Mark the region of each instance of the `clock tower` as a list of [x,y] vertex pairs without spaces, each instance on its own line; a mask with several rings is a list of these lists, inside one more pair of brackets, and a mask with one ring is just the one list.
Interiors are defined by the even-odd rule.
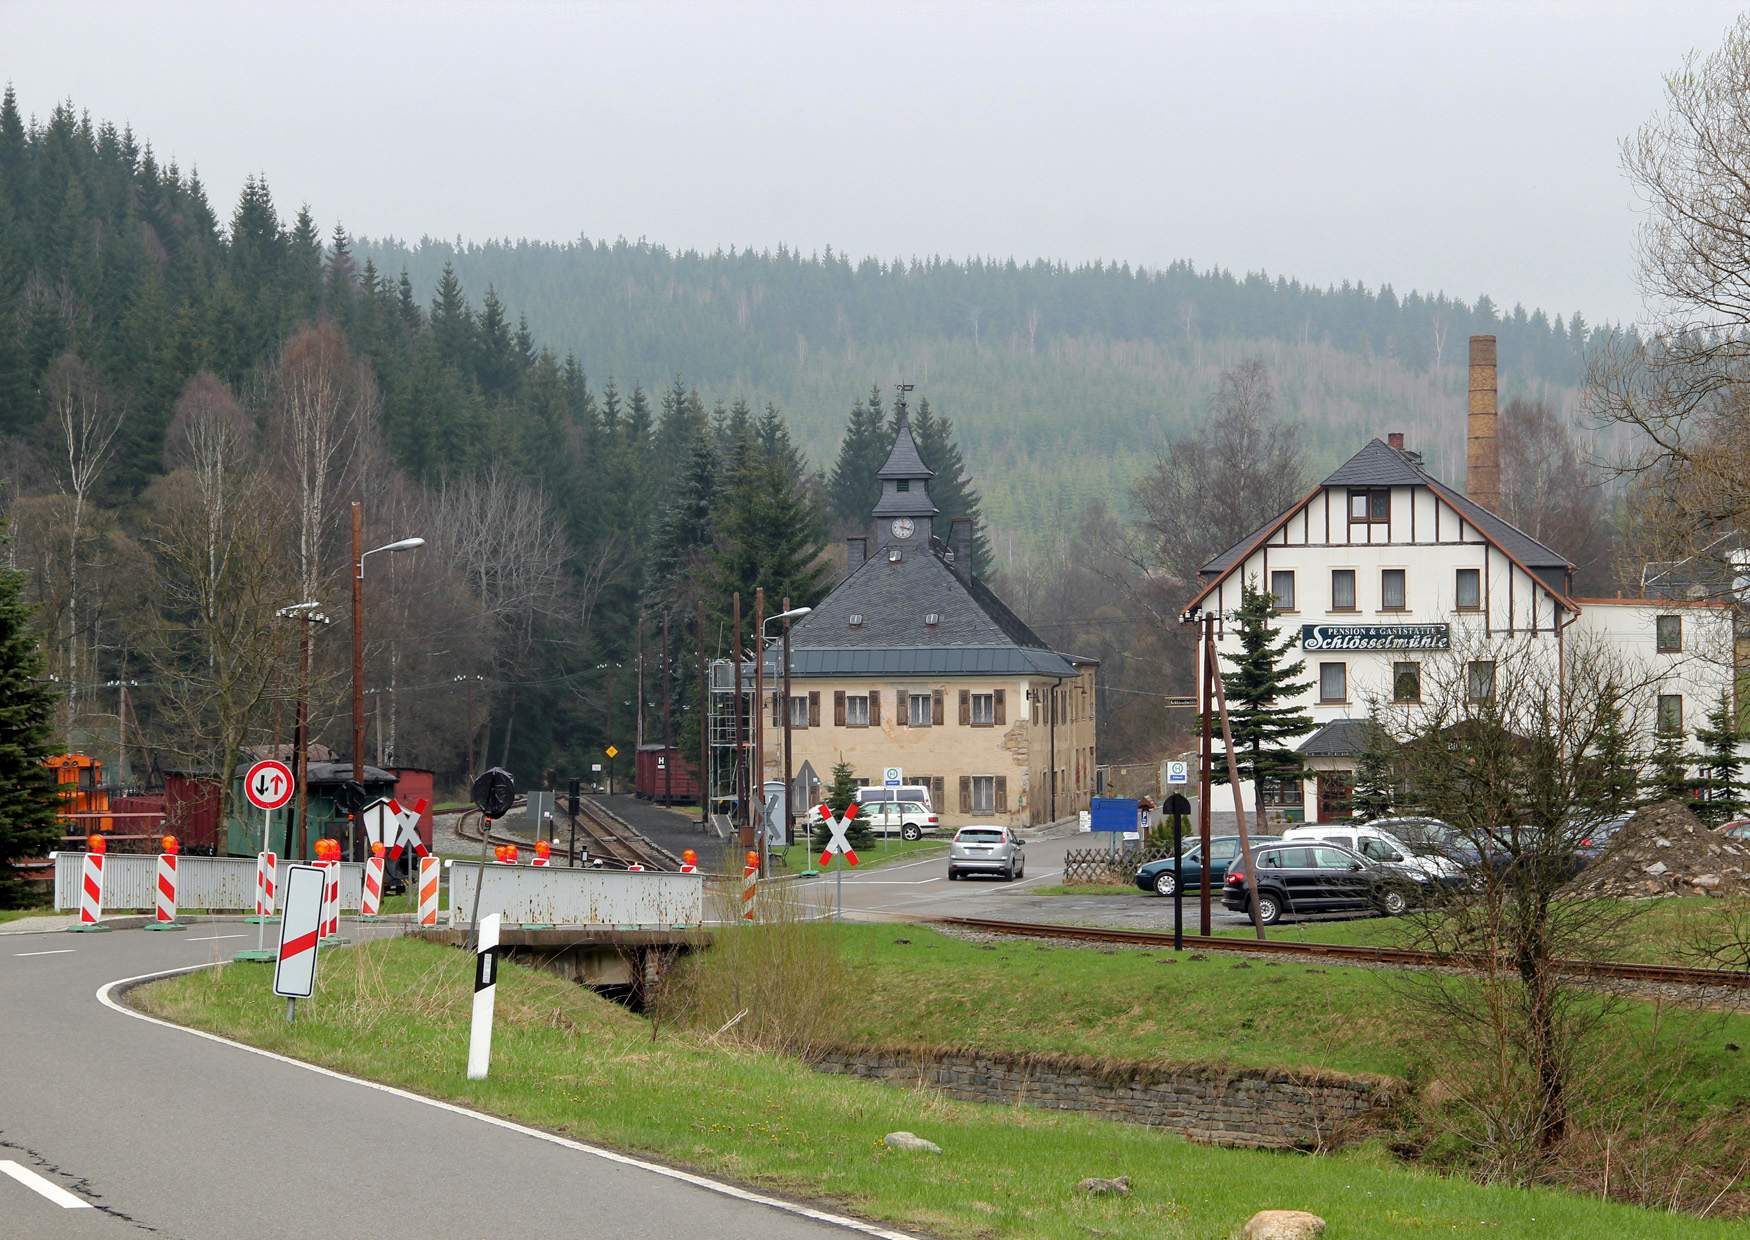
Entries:
[[874,543],[878,548],[890,545],[928,547],[934,518],[939,511],[930,498],[927,483],[934,473],[923,462],[910,426],[903,399],[898,406],[898,426],[894,444],[886,463],[880,468],[881,496],[872,512],[876,525]]

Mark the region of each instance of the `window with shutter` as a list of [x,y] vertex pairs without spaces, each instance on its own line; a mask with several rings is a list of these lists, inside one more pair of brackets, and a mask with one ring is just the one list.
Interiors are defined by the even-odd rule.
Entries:
[[944,690],[936,689],[931,692],[932,705],[931,709],[932,713],[931,721],[933,726],[943,726],[945,722],[944,697]]
[[1007,783],[1006,776],[995,776],[994,781],[994,813],[1006,813],[1008,809],[1007,794]]
[[782,695],[774,694],[771,699],[771,727],[776,728],[781,728],[783,723],[781,708]]
[[994,694],[975,693],[970,696],[970,723],[975,726],[991,726],[995,721]]
[[972,812],[972,780],[970,776],[960,776],[959,781],[959,804],[961,813],[968,814]]
[[971,722],[971,691],[963,689],[959,691],[959,724],[967,727]]
[[846,724],[846,693],[842,691],[834,691],[833,699],[834,725],[843,728]]
[[1006,721],[1005,690],[996,688],[993,692],[993,716],[995,725],[1004,725]]
[[881,692],[877,689],[871,691],[868,696],[868,721],[871,726],[878,726],[881,722]]
[[895,687],[895,714],[894,722],[897,727],[910,726],[910,720],[908,706],[908,691],[903,687]]
[[821,713],[820,692],[811,690],[808,694],[808,727],[821,727]]

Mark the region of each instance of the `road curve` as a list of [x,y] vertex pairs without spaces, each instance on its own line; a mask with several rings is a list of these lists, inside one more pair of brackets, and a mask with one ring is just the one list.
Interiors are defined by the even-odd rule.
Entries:
[[[148,1235],[174,1240],[306,1240],[313,1234],[355,1234],[381,1240],[568,1237],[661,1240],[690,1235],[757,1240],[798,1240],[859,1234],[907,1240],[901,1233],[774,1199],[158,1021],[121,1007],[113,993],[128,981],[228,960],[248,926],[209,922],[182,934],[0,934],[0,1042],[11,1054],[0,1084],[0,1240],[57,1240]],[[66,1193],[89,1206],[66,1207]]]

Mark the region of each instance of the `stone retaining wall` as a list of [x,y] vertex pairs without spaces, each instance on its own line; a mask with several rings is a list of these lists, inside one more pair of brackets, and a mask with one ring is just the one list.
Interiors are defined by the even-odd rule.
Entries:
[[1386,1118],[1407,1096],[1404,1084],[1391,1078],[1354,1076],[1318,1071],[1140,1063],[1111,1063],[1071,1056],[976,1051],[837,1047],[824,1051],[814,1066],[821,1071],[859,1076],[917,1088],[933,1088],[961,1100],[1079,1111],[1178,1131],[1191,1138],[1216,1144],[1286,1148],[1329,1148]]

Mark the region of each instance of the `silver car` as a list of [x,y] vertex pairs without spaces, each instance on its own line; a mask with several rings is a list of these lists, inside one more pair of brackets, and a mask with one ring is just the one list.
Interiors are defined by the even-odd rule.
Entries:
[[1024,876],[1024,844],[1016,831],[1011,828],[995,825],[969,825],[958,830],[951,843],[947,875],[951,881],[970,874],[986,874],[999,875],[1009,882]]

